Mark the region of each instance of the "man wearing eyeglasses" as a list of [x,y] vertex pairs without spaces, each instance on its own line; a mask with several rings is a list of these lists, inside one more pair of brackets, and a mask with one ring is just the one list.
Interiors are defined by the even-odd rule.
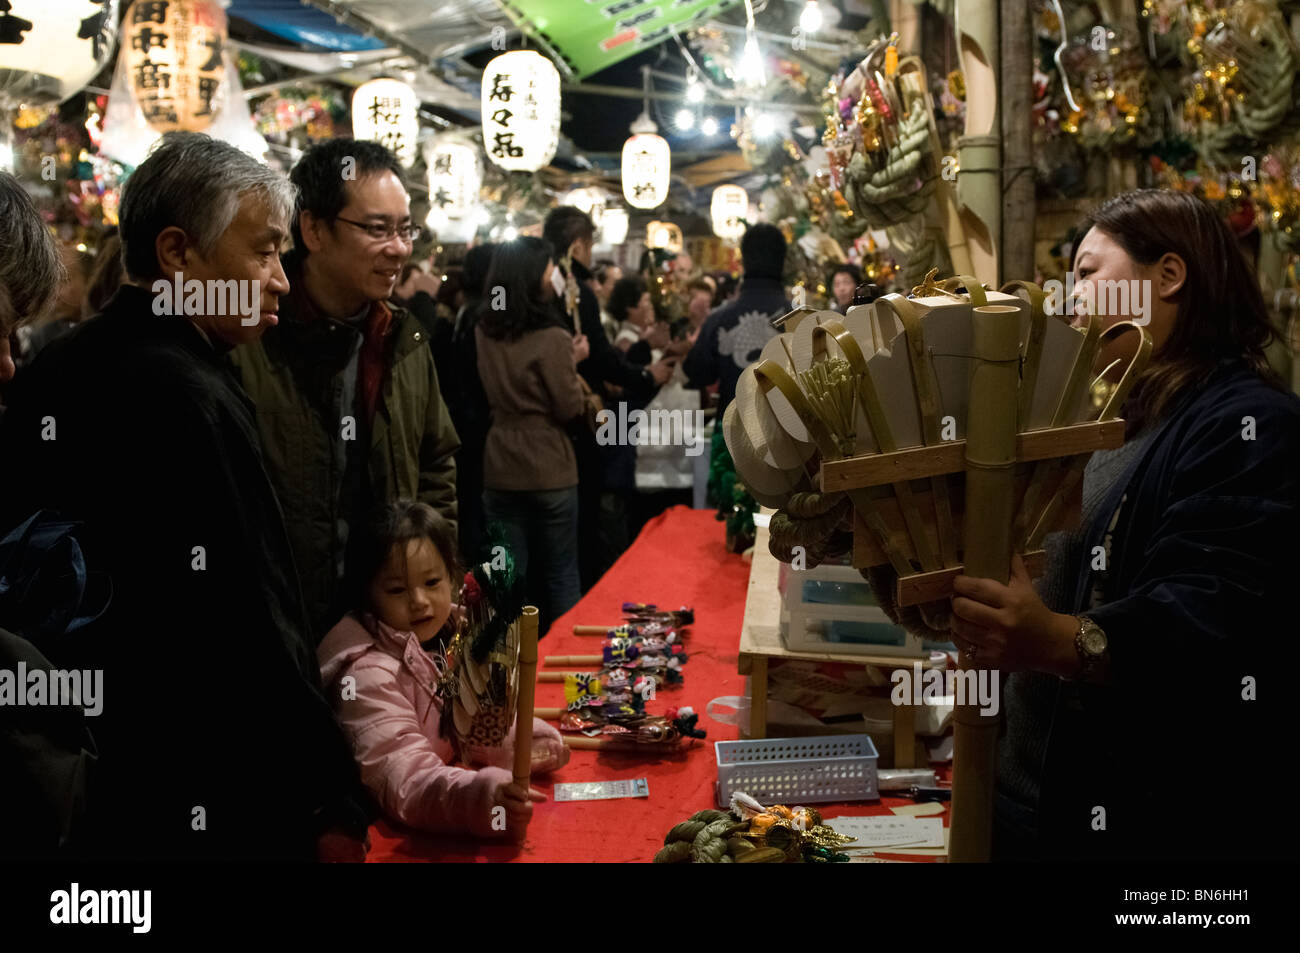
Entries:
[[280,323],[259,341],[235,352],[244,387],[254,402],[266,458],[281,502],[317,642],[350,607],[342,579],[349,529],[376,505],[403,497],[428,503],[454,524],[457,516],[455,455],[460,443],[440,394],[428,333],[415,317],[389,300],[420,229],[411,223],[410,204],[396,156],[378,143],[335,138],[309,149],[289,174],[300,195],[292,228],[295,249],[283,259],[292,290],[280,303]]

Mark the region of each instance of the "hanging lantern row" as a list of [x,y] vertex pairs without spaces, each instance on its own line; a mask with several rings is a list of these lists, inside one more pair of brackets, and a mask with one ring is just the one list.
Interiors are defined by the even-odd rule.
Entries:
[[652,221],[647,225],[645,245],[649,248],[663,250],[676,255],[683,250],[683,234],[679,226],[671,222],[659,221]]
[[485,151],[494,163],[509,171],[536,171],[549,163],[558,149],[561,113],[560,76],[550,60],[534,51],[521,50],[507,52],[492,59],[484,70],[481,93],[481,114]]
[[418,115],[418,100],[410,86],[392,78],[379,78],[364,83],[355,90],[352,102],[352,120],[354,139],[380,142],[393,151],[405,167],[414,163],[419,132]]
[[[100,70],[111,56],[117,40],[119,0],[4,0],[0,5],[0,109],[23,103],[31,105],[60,102],[81,90]],[[168,7],[166,2],[154,6]]]
[[745,231],[744,219],[748,216],[749,204],[748,196],[744,189],[736,185],[722,185],[715,188],[711,201],[710,211],[713,230],[718,237],[728,241],[740,240]]
[[634,207],[644,209],[654,209],[666,200],[670,184],[671,164],[670,148],[667,141],[653,132],[634,133],[625,143],[622,154],[622,183],[625,200]]
[[621,245],[626,239],[629,228],[629,212],[621,206],[606,207],[602,217],[601,228],[601,239],[603,244],[613,246]]
[[213,105],[224,79],[223,53],[227,39],[227,17],[218,0],[135,0],[125,13],[123,45],[133,93],[145,119],[156,132],[207,130],[214,119]]
[[445,140],[435,144],[427,157],[429,194],[431,210],[450,220],[469,219],[477,205],[482,178],[477,149],[470,145],[456,140]]

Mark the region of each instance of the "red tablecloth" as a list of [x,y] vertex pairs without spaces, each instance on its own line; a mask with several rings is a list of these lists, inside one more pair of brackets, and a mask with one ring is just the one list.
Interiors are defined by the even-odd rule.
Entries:
[[[649,862],[670,828],[696,811],[714,806],[716,767],[712,741],[737,739],[737,727],[720,724],[703,714],[707,702],[714,697],[744,694],[744,679],[737,673],[737,653],[750,565],[724,548],[724,530],[711,511],[675,507],[648,523],[631,547],[579,603],[557,623],[539,645],[539,656],[596,653],[597,639],[572,635],[573,624],[618,624],[622,601],[642,601],[668,607],[693,606],[697,618],[685,643],[689,657],[683,686],[662,691],[650,707],[653,713],[670,706],[692,705],[701,715],[700,724],[709,737],[676,755],[657,757],[575,750],[568,765],[554,775],[534,777],[533,786],[550,796],[555,782],[648,778],[649,797],[537,804],[525,843],[521,846],[417,833],[383,819],[372,828],[370,862]],[[826,816],[888,813],[888,806],[910,802],[890,799],[878,803],[820,806]],[[563,685],[541,682],[537,688],[537,706],[554,708],[563,704]]]

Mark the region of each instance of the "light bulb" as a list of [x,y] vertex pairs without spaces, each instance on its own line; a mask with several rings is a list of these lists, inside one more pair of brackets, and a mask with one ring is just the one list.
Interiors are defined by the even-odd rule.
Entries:
[[516,227],[512,225],[508,225],[503,232],[503,237],[505,241],[514,241],[518,236],[518,231]]
[[774,119],[770,113],[760,113],[754,118],[753,125],[753,130],[757,139],[767,139],[772,137],[776,131],[776,124]]
[[800,16],[799,24],[804,33],[812,33],[818,31],[823,24],[823,14],[816,0],[809,0]]
[[701,132],[707,136],[713,136],[717,134],[718,130],[718,125],[717,121],[714,117],[711,116],[704,118],[701,124]]
[[689,130],[694,127],[695,118],[694,114],[690,109],[682,108],[676,112],[675,120],[677,127],[681,130]]
[[702,102],[705,97],[705,91],[703,86],[693,75],[687,82],[685,93],[685,98],[687,102],[694,103]]
[[739,75],[743,83],[760,87],[765,81],[765,73],[763,59],[755,36],[751,35],[746,40],[744,51],[739,66]]

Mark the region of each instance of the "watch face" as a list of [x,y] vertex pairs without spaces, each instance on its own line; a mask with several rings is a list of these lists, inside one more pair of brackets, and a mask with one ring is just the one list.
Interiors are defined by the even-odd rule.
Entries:
[[1094,628],[1090,628],[1085,630],[1082,636],[1082,640],[1083,647],[1089,655],[1100,656],[1106,651],[1107,643],[1105,636],[1099,629]]

